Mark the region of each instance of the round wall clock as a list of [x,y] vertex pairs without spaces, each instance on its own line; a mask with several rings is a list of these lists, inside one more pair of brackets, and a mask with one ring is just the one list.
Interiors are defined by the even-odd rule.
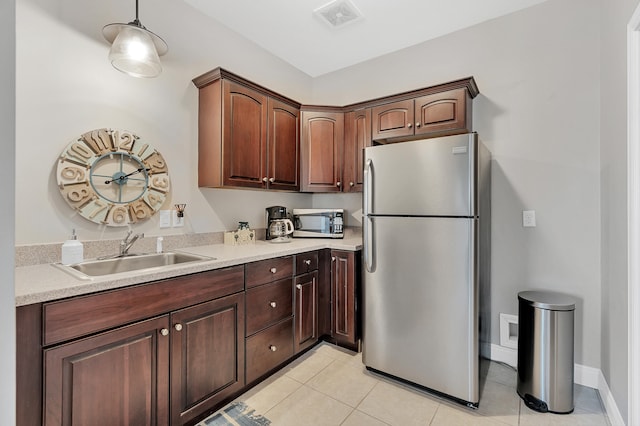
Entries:
[[160,153],[133,133],[124,130],[96,129],[83,134],[76,140],[69,143],[59,157],[57,165],[57,178],[59,190],[67,203],[84,217],[93,222],[110,226],[125,226],[148,219],[161,208],[169,194],[170,182],[166,162]]

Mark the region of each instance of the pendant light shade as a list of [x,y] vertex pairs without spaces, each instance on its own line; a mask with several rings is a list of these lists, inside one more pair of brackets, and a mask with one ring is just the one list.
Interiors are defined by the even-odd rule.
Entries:
[[145,28],[138,19],[138,0],[136,0],[136,19],[128,24],[116,23],[106,25],[103,29],[103,34],[106,40],[113,44],[109,53],[109,60],[116,69],[132,76],[148,78],[157,76],[162,72],[162,68],[159,57],[165,54],[168,50],[167,44],[158,36]]

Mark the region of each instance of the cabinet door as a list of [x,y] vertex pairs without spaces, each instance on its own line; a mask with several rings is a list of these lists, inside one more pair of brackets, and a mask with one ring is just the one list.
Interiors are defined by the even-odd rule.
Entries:
[[172,424],[176,425],[188,422],[240,389],[244,386],[244,295],[240,293],[190,307],[171,314],[171,410]]
[[301,190],[307,192],[340,192],[342,184],[342,153],[344,133],[344,116],[342,112],[320,112],[302,111],[303,131],[301,145]]
[[56,346],[44,351],[44,425],[90,425],[95,426],[128,425],[169,425],[169,401],[168,394],[169,372],[169,335],[164,335],[168,330],[168,316],[163,316],[69,343]]
[[332,330],[333,336],[337,343],[352,347],[356,346],[358,337],[357,332],[356,303],[356,275],[355,256],[354,252],[331,250],[332,262],[331,262],[333,313]]
[[224,186],[263,187],[263,182],[262,178],[266,176],[267,122],[267,97],[253,90],[239,84],[225,80],[223,84],[223,118],[222,122],[223,132],[223,182]]
[[313,272],[296,277],[295,282],[295,313],[294,344],[294,352],[296,353],[314,344],[318,338],[318,272],[313,270]]
[[371,145],[371,109],[364,109],[350,112],[345,115],[344,167],[344,192],[362,192],[363,174],[363,149]]
[[268,143],[267,187],[271,189],[299,191],[299,142],[300,138],[299,125],[300,109],[273,99],[268,99],[268,124],[269,128]]
[[415,104],[416,116],[415,135],[435,135],[461,133],[471,132],[471,123],[467,123],[467,117],[470,121],[471,114],[467,115],[467,105],[471,106],[471,102],[466,102],[467,89],[462,88],[425,96],[416,99]]
[[412,98],[408,100],[400,101],[374,107],[372,110],[372,120],[373,124],[372,131],[372,136],[373,140],[385,139],[395,137],[410,136],[414,134],[413,123],[414,125],[414,102]]

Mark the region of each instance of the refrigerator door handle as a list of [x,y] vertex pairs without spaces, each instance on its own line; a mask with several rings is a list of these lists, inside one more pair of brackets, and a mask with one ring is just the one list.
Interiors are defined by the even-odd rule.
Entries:
[[373,167],[372,160],[368,159],[365,164],[363,180],[364,178],[363,193],[363,216],[364,222],[363,227],[364,257],[365,267],[367,272],[371,273],[375,271],[374,248],[373,219],[369,215],[372,208],[373,178]]

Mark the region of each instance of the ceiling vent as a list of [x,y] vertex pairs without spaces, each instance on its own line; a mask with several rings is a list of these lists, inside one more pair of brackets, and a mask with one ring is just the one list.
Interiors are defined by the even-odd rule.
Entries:
[[362,16],[360,12],[350,0],[335,0],[314,10],[314,13],[330,26],[336,28],[359,20]]

